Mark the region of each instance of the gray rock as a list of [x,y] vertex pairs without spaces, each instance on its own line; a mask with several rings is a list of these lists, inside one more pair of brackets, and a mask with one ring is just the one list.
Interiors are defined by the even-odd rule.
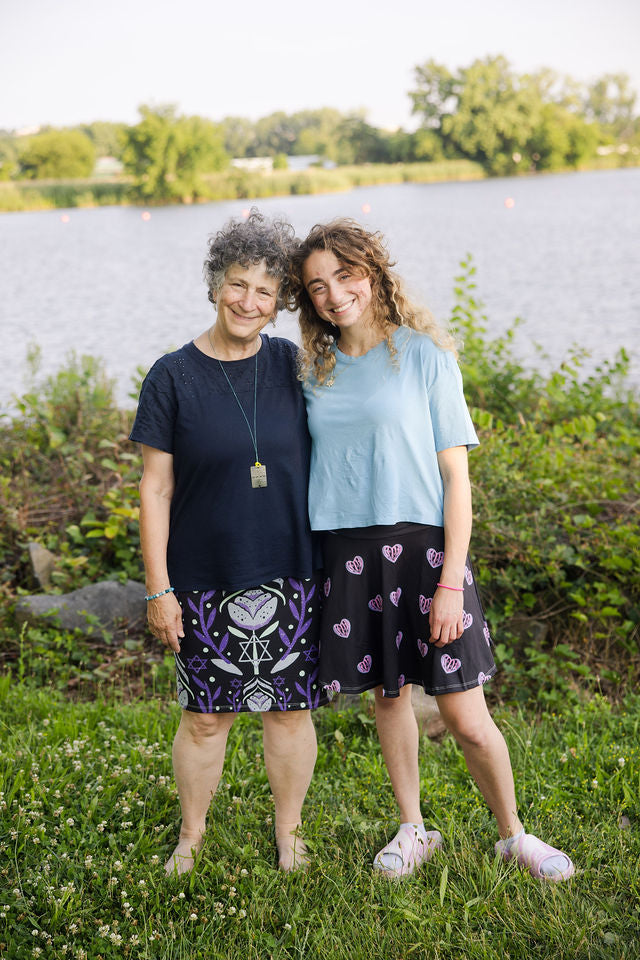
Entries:
[[56,559],[55,555],[42,545],[36,542],[30,542],[27,546],[30,561],[34,577],[39,586],[47,590],[51,585],[51,574],[55,566]]
[[130,580],[123,584],[113,581],[105,581],[89,585],[67,594],[58,595],[48,594],[39,594],[20,598],[14,610],[19,624],[58,623],[63,629],[80,629],[87,636],[100,638],[103,630],[111,631],[125,621],[130,625],[146,617],[145,584]]
[[446,728],[439,712],[435,698],[425,693],[422,687],[414,684],[412,687],[412,706],[421,732],[425,732],[431,738],[435,738],[445,733]]

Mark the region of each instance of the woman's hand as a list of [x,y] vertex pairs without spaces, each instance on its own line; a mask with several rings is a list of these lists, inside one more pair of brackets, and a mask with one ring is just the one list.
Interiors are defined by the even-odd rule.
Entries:
[[153,635],[174,652],[179,653],[180,649],[180,641],[184,636],[182,621],[182,610],[173,593],[169,593],[148,602],[147,617],[149,626]]
[[431,634],[430,640],[436,647],[442,647],[461,637],[463,632],[463,593],[438,587],[433,598],[429,614],[429,623]]

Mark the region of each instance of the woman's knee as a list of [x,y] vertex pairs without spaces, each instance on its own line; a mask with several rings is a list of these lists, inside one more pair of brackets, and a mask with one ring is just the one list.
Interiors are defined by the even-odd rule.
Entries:
[[221,737],[226,737],[235,718],[235,714],[205,714],[184,710],[180,719],[179,734],[189,736],[194,742],[202,742]]
[[306,710],[280,711],[264,712],[262,715],[263,729],[267,736],[289,738],[308,734],[314,732],[312,717],[310,711]]
[[411,685],[406,685],[400,689],[398,696],[394,697],[386,696],[383,686],[376,687],[374,691],[376,712],[383,711],[391,713],[399,713],[405,710],[412,710],[411,699]]

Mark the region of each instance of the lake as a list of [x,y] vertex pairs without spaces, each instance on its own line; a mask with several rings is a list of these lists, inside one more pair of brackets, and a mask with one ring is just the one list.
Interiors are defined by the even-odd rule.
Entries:
[[[532,343],[540,343],[555,366],[575,343],[591,352],[587,370],[625,346],[633,356],[632,381],[640,385],[640,352],[637,343],[640,326],[640,168],[454,183],[392,185],[357,189],[345,194],[274,198],[254,201],[264,212],[285,214],[302,236],[312,224],[340,215],[351,216],[384,233],[394,258],[412,290],[441,320],[448,317],[453,301],[453,281],[462,258],[470,251],[477,266],[478,295],[485,303],[490,333],[502,333],[517,316],[526,321],[515,339],[524,362],[538,362]],[[137,365],[147,367],[162,353],[193,338],[214,321],[201,274],[207,236],[251,205],[248,200],[184,207],[152,208],[146,218],[140,208],[120,207],[0,215],[0,331],[5,344],[0,409],[9,409],[12,395],[24,391],[27,346],[35,342],[42,348],[42,374],[57,371],[70,350],[104,358],[108,373],[116,379],[119,401],[125,401]],[[275,333],[297,340],[296,319],[282,313]]]

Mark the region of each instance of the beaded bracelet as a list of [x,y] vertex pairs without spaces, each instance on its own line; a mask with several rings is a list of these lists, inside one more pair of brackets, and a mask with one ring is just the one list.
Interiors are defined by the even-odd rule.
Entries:
[[464,592],[464,588],[458,588],[446,585],[442,583],[438,583],[437,586],[446,589],[458,592]]
[[156,599],[169,593],[174,592],[174,587],[171,586],[161,592],[150,595],[144,597],[145,601],[148,601]]

